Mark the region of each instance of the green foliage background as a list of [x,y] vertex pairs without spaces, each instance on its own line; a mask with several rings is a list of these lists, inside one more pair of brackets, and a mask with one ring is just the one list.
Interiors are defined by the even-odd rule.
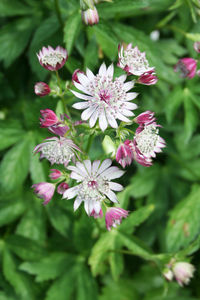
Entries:
[[[0,148],[1,152],[0,179],[1,185],[0,208],[0,300],[87,300],[178,300],[194,300],[200,298],[199,274],[200,192],[200,136],[199,132],[200,88],[198,76],[191,80],[181,79],[172,69],[179,58],[189,56],[198,57],[193,48],[193,42],[200,39],[199,0],[113,0],[113,3],[102,3],[97,6],[100,17],[100,23],[92,28],[82,25],[78,0],[42,0],[0,0],[0,102]],[[61,73],[63,81],[70,80],[73,72],[76,68],[84,69],[86,66],[96,71],[103,60],[108,64],[112,61],[117,63],[117,47],[119,42],[132,43],[146,53],[151,65],[155,66],[159,80],[156,86],[142,87],[137,102],[140,107],[139,111],[150,110],[155,111],[158,121],[162,125],[161,134],[167,141],[167,147],[149,169],[132,163],[123,179],[124,190],[118,196],[122,207],[133,211],[118,229],[106,232],[103,220],[97,221],[87,217],[83,209],[73,214],[72,201],[65,201],[55,197],[48,206],[43,207],[41,200],[36,198],[30,189],[31,184],[47,180],[48,172],[48,163],[44,161],[40,163],[38,157],[32,155],[33,147],[49,134],[43,129],[39,128],[38,122],[40,109],[50,108],[59,110],[56,98],[34,96],[33,88],[35,81],[46,80],[54,84],[54,77],[41,67],[35,54],[43,46],[50,45],[54,47],[59,44],[67,48],[70,56]],[[196,267],[195,277],[187,288],[180,288],[176,282],[168,283],[163,279],[161,272],[164,265],[171,257],[184,258],[188,255],[192,255],[192,262]],[[103,157],[105,154],[98,139],[89,153],[92,159]],[[154,30],[160,30],[160,38],[157,42],[150,39],[150,33]],[[67,97],[69,105],[75,100],[70,93]],[[73,109],[74,118],[79,119]]]

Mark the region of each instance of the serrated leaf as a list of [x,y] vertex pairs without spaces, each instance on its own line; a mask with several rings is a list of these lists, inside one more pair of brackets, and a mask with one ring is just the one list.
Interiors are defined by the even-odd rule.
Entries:
[[200,227],[199,223],[200,205],[200,185],[193,185],[191,191],[187,197],[178,203],[170,213],[170,218],[168,222],[166,234],[166,246],[169,251],[178,251],[182,246],[186,247],[190,242],[194,240],[199,233]]
[[67,50],[70,56],[74,45],[75,40],[79,33],[81,28],[81,16],[79,12],[80,11],[77,11],[69,17],[66,22],[64,28],[64,40],[66,47]]
[[25,134],[24,130],[22,129],[20,124],[18,121],[14,120],[11,120],[7,121],[1,121],[0,124],[0,139],[1,141],[0,146],[0,150],[6,149],[8,147],[14,144],[20,140],[22,139]]

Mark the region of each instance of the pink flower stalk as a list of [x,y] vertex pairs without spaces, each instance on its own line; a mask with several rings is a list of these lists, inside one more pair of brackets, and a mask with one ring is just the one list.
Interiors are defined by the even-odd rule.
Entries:
[[173,272],[176,279],[180,286],[184,286],[184,284],[189,284],[190,280],[193,276],[193,274],[195,270],[194,266],[192,264],[185,262],[178,262],[177,264],[176,262],[173,268]]
[[116,227],[116,226],[121,224],[122,218],[127,218],[129,213],[129,212],[121,208],[116,207],[112,207],[107,210],[105,217],[106,227],[109,232],[111,229],[111,227]]
[[49,48],[43,47],[39,52],[37,55],[39,61],[41,65],[42,66],[46,69],[51,71],[55,71],[63,67],[68,57],[67,51],[63,48],[61,46],[57,46],[56,49],[54,49],[50,46],[47,47]]
[[49,176],[51,179],[51,180],[55,180],[61,177],[62,176],[62,172],[56,169],[51,169],[50,172],[51,172]]
[[49,127],[57,124],[60,123],[60,122],[57,116],[53,111],[49,109],[44,109],[46,110],[40,110],[41,117],[40,119],[40,123],[41,127]]
[[126,75],[119,76],[113,80],[114,67],[111,64],[107,69],[105,63],[103,63],[100,68],[98,73],[96,76],[87,68],[86,75],[78,73],[78,78],[81,84],[74,82],[75,87],[84,93],[79,93],[75,91],[71,91],[76,97],[85,101],[79,102],[74,104],[73,107],[77,109],[84,110],[80,118],[85,121],[89,119],[89,126],[93,128],[99,118],[99,128],[103,131],[108,127],[108,123],[112,128],[117,128],[118,126],[116,119],[118,119],[124,122],[130,122],[130,120],[126,117],[130,117],[134,115],[132,111],[137,108],[137,104],[129,102],[137,97],[137,93],[133,93],[127,92],[134,87],[133,81],[125,83],[124,82],[126,79]]
[[77,210],[83,201],[84,203],[84,207],[86,212],[89,216],[94,214],[99,215],[101,210],[101,202],[106,198],[115,203],[117,203],[117,197],[113,191],[120,191],[124,188],[121,185],[110,180],[121,177],[125,173],[117,167],[111,166],[112,162],[110,159],[105,159],[101,164],[99,160],[93,162],[92,164],[90,160],[85,160],[81,163],[77,161],[76,166],[70,166],[66,168],[72,171],[70,177],[78,182],[79,184],[65,191],[62,197],[66,199],[71,199],[76,197],[74,204],[74,210]]
[[69,187],[69,185],[67,183],[63,182],[59,184],[57,188],[57,192],[60,194],[64,194],[64,193]]
[[48,86],[49,85],[43,82],[37,82],[34,87],[34,91],[36,95],[42,97],[48,95],[51,91],[50,87]]
[[200,42],[195,42],[193,46],[195,51],[198,53],[200,53]]
[[79,72],[81,74],[86,74],[84,72],[79,69],[76,69],[73,74],[72,77],[72,84],[75,80],[75,82],[80,83],[79,78],[78,80],[78,76]]
[[158,80],[157,76],[155,76],[155,74],[154,70],[150,70],[152,71],[149,71],[143,74],[139,77],[137,82],[144,85],[152,85],[156,84]]
[[124,168],[127,166],[125,165],[130,165],[132,163],[133,157],[133,152],[130,146],[129,147],[129,142],[128,140],[126,141],[118,147],[116,155],[116,161]]
[[141,53],[137,46],[133,48],[131,42],[126,48],[126,49],[121,45],[119,45],[118,50],[118,56],[119,60],[117,65],[128,73],[128,75],[135,75],[140,76],[145,73],[147,73],[151,71],[154,71],[154,67],[149,67],[149,64],[146,58],[146,56],[145,52]]
[[32,185],[32,188],[34,188],[34,192],[36,193],[39,198],[44,199],[44,200],[43,204],[45,205],[49,203],[49,202],[52,198],[54,194],[55,189],[55,185],[51,183],[46,182],[42,182],[37,184]]
[[196,73],[197,63],[197,61],[195,59],[191,58],[183,58],[182,60],[181,58],[175,66],[174,69],[175,72],[180,72],[180,76],[184,78],[189,77],[187,78],[191,78],[190,79],[194,77]]
[[142,113],[135,118],[134,121],[140,125],[145,125],[150,124],[154,122],[156,118],[154,116],[154,112],[148,111],[146,111]]
[[100,211],[98,214],[95,212],[95,210],[92,211],[90,215],[91,217],[92,215],[95,219],[99,218],[102,218],[103,216],[103,212],[101,208]]
[[48,138],[42,143],[36,146],[34,150],[35,153],[41,152],[40,157],[40,159],[45,158],[50,161],[51,164],[64,164],[66,167],[70,160],[74,161],[77,154],[76,151],[81,151],[73,142],[71,139],[67,139],[63,137],[57,138],[59,137],[51,137],[53,138]]
[[99,23],[99,17],[98,12],[95,6],[94,7],[93,9],[90,8],[86,10],[82,10],[81,14],[83,23],[87,25],[90,25],[91,26]]

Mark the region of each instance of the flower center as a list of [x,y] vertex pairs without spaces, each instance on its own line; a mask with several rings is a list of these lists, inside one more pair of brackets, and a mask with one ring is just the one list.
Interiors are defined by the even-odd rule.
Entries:
[[88,187],[94,189],[98,187],[98,185],[97,181],[93,180],[92,180],[88,182]]
[[158,129],[153,125],[149,125],[145,127],[143,131],[136,135],[135,139],[137,143],[137,146],[141,153],[147,156],[151,155],[151,152],[154,151],[154,147],[155,148],[159,138],[158,133]]
[[53,53],[49,53],[48,55],[44,55],[41,59],[43,64],[47,64],[53,67],[55,67],[58,65],[56,64],[61,64],[63,60],[64,58],[65,60],[65,58],[64,54],[54,51]]
[[103,101],[108,104],[109,104],[111,96],[110,95],[108,91],[109,90],[101,90],[99,96],[101,101]]
[[137,71],[141,71],[139,70],[144,69],[144,71],[149,68],[149,65],[147,59],[145,58],[145,54],[141,53],[139,50],[135,49],[129,49],[124,51],[124,64],[127,65],[131,65],[131,67]]
[[71,160],[71,159],[74,155],[73,151],[70,149],[66,143],[62,143],[61,141],[54,141],[50,142],[47,142],[45,146],[44,144],[42,147],[42,156],[46,157],[53,165],[53,163],[60,164],[64,164],[69,161]]

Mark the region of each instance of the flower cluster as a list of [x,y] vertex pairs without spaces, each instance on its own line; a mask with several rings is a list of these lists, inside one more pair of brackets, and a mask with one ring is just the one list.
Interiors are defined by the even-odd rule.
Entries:
[[[105,215],[105,220],[107,231],[120,224],[123,218],[128,218],[129,211],[113,206],[118,202],[116,192],[122,191],[123,186],[113,180],[120,178],[125,172],[112,164],[112,160],[108,158],[102,161],[98,160],[91,161],[88,156],[82,148],[82,143],[79,142],[80,136],[77,126],[87,126],[88,133],[91,127],[102,133],[110,127],[116,134],[115,146],[119,145],[116,154],[116,160],[124,168],[134,160],[146,167],[152,165],[152,158],[165,147],[165,143],[158,133],[160,125],[157,124],[153,112],[147,111],[135,117],[133,111],[137,109],[137,104],[132,101],[139,95],[132,90],[136,83],[151,85],[156,83],[155,69],[149,66],[145,53],[141,53],[137,47],[133,48],[130,43],[126,49],[119,48],[119,59],[118,66],[124,69],[128,74],[114,77],[114,65],[107,66],[103,62],[96,75],[88,68],[85,72],[79,69],[75,70],[72,76],[72,95],[82,100],[73,104],[73,108],[83,110],[80,120],[73,122],[65,102],[65,94],[60,83],[58,71],[64,64],[68,58],[67,51],[59,46],[54,49],[50,46],[47,48],[43,47],[37,56],[41,66],[50,71],[55,71],[60,92],[57,96],[61,98],[63,106],[63,113],[59,115],[49,108],[40,111],[40,126],[49,130],[54,136],[47,138],[33,149],[35,153],[40,153],[40,159],[46,158],[53,165],[59,165],[50,171],[50,178],[53,183],[45,182],[37,183],[32,186],[36,194],[44,200],[43,204],[47,205],[53,197],[55,191],[67,200],[75,198],[74,203],[74,212],[83,203],[86,212],[90,217],[101,218]],[[35,94],[42,97],[52,92],[46,83],[40,82],[35,84]],[[126,130],[126,126],[137,122],[138,126],[132,139],[123,141],[124,137],[121,132]],[[84,19],[90,24],[90,20],[95,16],[88,17],[91,12],[85,11]],[[126,78],[131,75],[140,76],[137,80],[130,77],[126,82]],[[72,180],[76,182],[72,185]]]

